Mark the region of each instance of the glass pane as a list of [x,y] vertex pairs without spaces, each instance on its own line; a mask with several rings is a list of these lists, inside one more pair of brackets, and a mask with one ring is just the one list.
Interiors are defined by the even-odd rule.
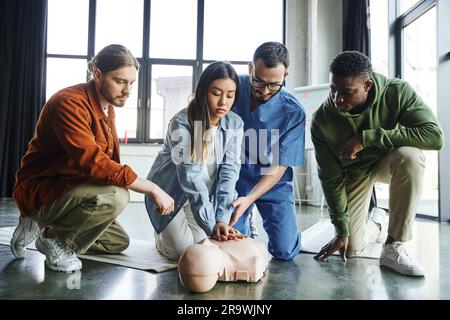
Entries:
[[174,114],[180,110],[187,107],[189,99],[192,94],[192,80],[193,68],[189,66],[154,65],[152,65],[152,72],[151,95],[150,126],[150,139],[161,139],[165,137],[168,123]]
[[[409,82],[424,101],[433,111],[436,115],[437,105],[437,100],[436,83],[437,79],[436,68],[437,64],[436,57],[436,9],[432,8],[422,16],[404,29],[404,54],[403,58],[404,74],[404,79]],[[424,176],[422,197],[417,212],[423,214],[434,216],[438,216],[438,151],[424,151],[426,159],[426,166]],[[378,199],[383,205],[387,205],[388,191],[387,186],[383,185],[377,185],[377,195]]]
[[88,33],[88,22],[89,0],[48,0],[48,33],[47,52],[51,54],[62,54],[87,55]]
[[283,0],[229,0],[224,3],[223,1],[211,0],[205,0],[204,43],[203,53],[206,60],[220,60],[251,61],[255,50],[262,43],[268,41],[275,41],[282,42],[283,30]]
[[[249,74],[248,65],[249,64],[232,64],[233,67],[238,75],[247,75]],[[203,71],[209,64],[209,63],[207,64],[203,64]]]
[[374,71],[388,76],[388,46],[387,46],[389,34],[388,25],[388,0],[370,1],[370,15],[371,47],[371,59]]
[[46,101],[55,93],[63,88],[86,82],[87,76],[87,60],[81,59],[47,58],[47,69],[46,92]]
[[[437,76],[436,69],[437,63],[436,54],[436,8],[434,7],[417,20],[404,29],[404,58],[403,62],[405,75],[405,79],[413,86],[416,91],[428,106],[437,114],[437,97],[436,86]],[[424,151],[426,158],[426,165],[424,179],[424,185],[422,198],[417,212],[438,216],[438,151]]]
[[150,37],[150,57],[155,58],[195,59],[196,55],[197,21],[197,0],[151,0]]
[[129,97],[126,103],[123,107],[116,107],[114,108],[116,116],[116,128],[119,139],[124,143],[127,143],[127,139],[133,138],[137,137],[136,133],[137,129],[137,114],[138,98],[139,78],[138,74],[132,89]]
[[249,69],[248,64],[242,65],[233,64],[233,66],[236,71],[238,75],[248,75],[249,73]]
[[[400,3],[400,15],[406,12],[407,11],[416,4],[420,0],[401,0]],[[378,0],[376,1],[371,1],[371,6],[373,2],[377,2]]]
[[96,19],[96,32],[95,51],[97,52],[106,46],[112,44],[120,44],[125,46],[137,57],[142,57],[143,13],[143,0],[129,0],[125,2],[122,0],[97,0]]

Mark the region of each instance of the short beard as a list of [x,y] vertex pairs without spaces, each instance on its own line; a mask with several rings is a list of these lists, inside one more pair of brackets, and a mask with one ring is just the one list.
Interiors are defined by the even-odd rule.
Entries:
[[250,85],[253,96],[259,103],[263,104],[267,102],[275,96],[279,91],[276,92],[270,95],[269,99],[265,100],[258,98],[258,96],[255,90],[252,85]]
[[104,84],[102,83],[100,87],[100,93],[106,101],[110,104],[114,106],[121,107],[125,105],[125,103],[120,104],[116,102],[115,103],[115,98],[111,97],[111,96],[106,94],[107,90],[105,88]]

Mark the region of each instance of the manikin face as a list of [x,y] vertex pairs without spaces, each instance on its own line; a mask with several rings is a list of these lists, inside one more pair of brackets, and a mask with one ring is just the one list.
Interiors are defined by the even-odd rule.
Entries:
[[211,124],[215,126],[219,123],[220,119],[224,117],[230,110],[235,100],[236,88],[236,83],[232,79],[229,78],[225,79],[220,79],[214,80],[211,84],[208,89],[207,97],[208,107],[210,115]]
[[343,77],[334,76],[331,72],[330,77],[330,87],[333,101],[335,106],[338,111],[342,112],[361,111],[358,109],[365,104],[367,100],[368,94],[373,85],[373,81],[365,79],[359,76],[341,76]]
[[249,73],[251,82],[251,86],[253,95],[259,102],[263,103],[267,101],[280,91],[288,74],[284,65],[280,63],[276,66],[272,68],[268,68],[264,63],[262,59],[257,59],[255,65],[249,64]]
[[134,83],[136,80],[137,69],[133,66],[129,66],[108,72],[104,75],[99,69],[95,70],[94,75],[97,90],[99,94],[101,104],[104,108],[108,104],[118,107],[123,107],[126,101],[129,97]]

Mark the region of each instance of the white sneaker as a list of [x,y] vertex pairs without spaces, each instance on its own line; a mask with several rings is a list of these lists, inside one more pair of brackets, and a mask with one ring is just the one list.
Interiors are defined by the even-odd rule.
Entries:
[[380,243],[384,243],[386,241],[388,234],[388,224],[387,215],[386,211],[380,208],[376,207],[374,207],[371,211],[369,216],[369,220],[371,220],[376,223],[380,225],[380,233],[377,239],[376,238],[376,242]]
[[17,259],[21,259],[25,257],[27,252],[26,247],[32,243],[39,235],[39,227],[37,222],[33,220],[29,217],[25,217],[20,219],[19,223],[15,229],[12,238],[10,242],[11,246],[10,247],[13,254]]
[[424,271],[423,267],[411,258],[407,253],[404,244],[396,241],[391,244],[385,245],[382,251],[380,258],[380,264],[387,267],[392,269],[404,275],[411,276],[424,276]]
[[45,238],[43,234],[45,230],[45,228],[36,240],[36,246],[37,250],[46,256],[46,265],[51,269],[56,271],[60,271],[67,272],[81,270],[82,266],[81,261],[77,257],[74,251],[69,248],[61,239],[56,238]]

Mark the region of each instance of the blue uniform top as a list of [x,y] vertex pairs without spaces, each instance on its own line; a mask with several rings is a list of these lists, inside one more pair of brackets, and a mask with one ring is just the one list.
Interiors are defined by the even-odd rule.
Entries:
[[262,177],[272,165],[280,165],[289,167],[278,183],[268,193],[281,189],[288,184],[291,189],[293,175],[291,167],[304,165],[305,129],[305,112],[300,103],[294,95],[284,88],[270,99],[253,110],[251,108],[251,92],[249,76],[240,76],[240,91],[239,100],[232,110],[240,116],[244,122],[244,134],[242,156],[242,162],[239,180],[237,184],[239,195],[246,195]]

